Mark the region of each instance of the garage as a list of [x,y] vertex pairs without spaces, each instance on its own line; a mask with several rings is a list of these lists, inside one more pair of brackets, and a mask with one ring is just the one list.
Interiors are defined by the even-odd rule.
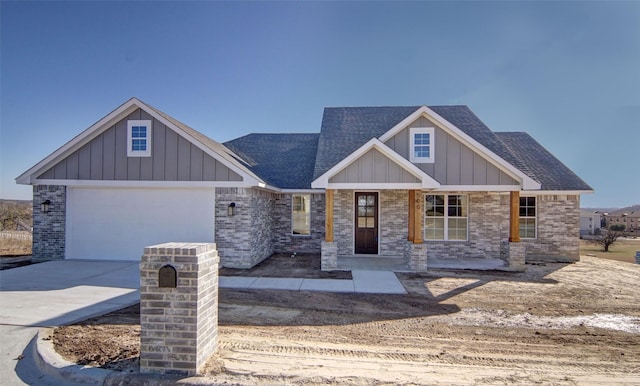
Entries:
[[143,247],[170,241],[189,242],[214,242],[215,189],[129,188],[102,188],[68,187],[67,192],[65,258],[72,259],[139,260],[143,252]]

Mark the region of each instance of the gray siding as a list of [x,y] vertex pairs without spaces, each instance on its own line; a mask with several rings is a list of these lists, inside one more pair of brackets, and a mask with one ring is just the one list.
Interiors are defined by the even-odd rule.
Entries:
[[[138,109],[126,118],[118,122],[39,176],[38,179],[106,180],[157,181],[241,181],[242,177],[212,157],[142,110]],[[127,157],[127,120],[148,119],[152,120],[151,145],[151,157]]]
[[330,179],[330,183],[420,183],[419,179],[408,172],[376,149],[371,149],[340,172]]
[[421,117],[386,142],[385,144],[405,158],[410,159],[410,143],[409,132],[411,127],[435,127],[434,133],[435,137],[435,163],[415,164],[424,172],[444,185],[515,185],[519,183],[468,147],[457,140],[426,118]]

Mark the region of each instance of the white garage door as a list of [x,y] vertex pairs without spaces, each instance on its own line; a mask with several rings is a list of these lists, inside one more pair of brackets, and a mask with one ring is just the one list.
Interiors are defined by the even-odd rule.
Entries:
[[214,217],[215,191],[207,189],[160,189],[68,188],[67,195],[66,249],[66,259],[77,259],[140,260],[144,247],[165,242],[214,242]]

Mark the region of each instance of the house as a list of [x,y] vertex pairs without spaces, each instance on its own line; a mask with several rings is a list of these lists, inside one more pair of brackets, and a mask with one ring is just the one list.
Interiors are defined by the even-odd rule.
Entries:
[[636,236],[640,235],[640,205],[635,205],[605,213],[603,215],[606,229],[610,229],[611,226],[624,226],[625,232],[630,235]]
[[602,216],[599,211],[580,209],[580,236],[591,236],[600,234],[601,226],[601,220]]
[[320,252],[323,270],[337,269],[339,259],[352,255],[365,259],[372,256],[402,259],[414,271],[427,269],[429,259],[502,259],[506,266],[523,265],[524,259],[579,260],[579,217],[580,195],[593,190],[525,132],[493,132],[465,106],[436,106],[325,108],[319,134],[250,134],[221,144],[136,98],[132,98],[18,177],[16,183],[33,185],[34,225],[33,255],[35,259],[138,259],[144,246],[170,241],[216,242],[223,267],[250,268],[276,252]]

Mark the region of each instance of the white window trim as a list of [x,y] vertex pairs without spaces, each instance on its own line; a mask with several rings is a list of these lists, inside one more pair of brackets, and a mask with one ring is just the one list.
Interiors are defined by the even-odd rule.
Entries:
[[[311,237],[312,228],[311,223],[311,211],[312,195],[304,193],[304,194],[299,193],[295,194],[291,194],[291,236],[296,237]],[[309,210],[306,217],[309,224],[309,234],[304,234],[294,233],[294,219],[295,213],[294,207],[295,205],[294,200],[295,196],[305,196],[308,200]]]
[[[435,159],[435,137],[434,133],[435,131],[434,127],[415,127],[410,129],[410,161],[413,163],[433,163]],[[430,140],[429,149],[430,157],[416,157],[414,149],[415,143],[415,134],[430,134]]]
[[[151,157],[151,133],[152,131],[151,120],[127,120],[127,157]],[[132,126],[147,126],[147,147],[145,151],[136,151],[132,150]]]
[[537,226],[538,224],[537,217],[539,209],[539,204],[540,200],[539,200],[538,196],[528,195],[523,195],[525,196],[520,196],[520,198],[534,198],[535,200],[535,216],[520,216],[519,214],[519,221],[523,218],[530,219],[528,218],[533,218],[535,223],[534,224],[534,237],[523,237],[520,234],[520,238],[524,240],[533,240],[537,239],[537,231],[538,227]]
[[[426,218],[427,220],[426,209],[423,214],[423,240],[426,242],[465,242],[469,241],[469,195],[465,193],[457,193],[447,194],[436,192],[433,193],[423,194],[423,204],[426,200],[426,195],[440,195],[444,196],[445,207],[444,208],[444,216],[432,217],[433,218],[443,218],[444,222],[443,239],[427,239],[426,234]],[[466,217],[449,216],[448,205],[448,197],[451,195],[462,196],[466,196]],[[462,218],[466,218],[466,239],[456,239],[450,240],[448,235],[449,227],[449,218],[457,219]]]

